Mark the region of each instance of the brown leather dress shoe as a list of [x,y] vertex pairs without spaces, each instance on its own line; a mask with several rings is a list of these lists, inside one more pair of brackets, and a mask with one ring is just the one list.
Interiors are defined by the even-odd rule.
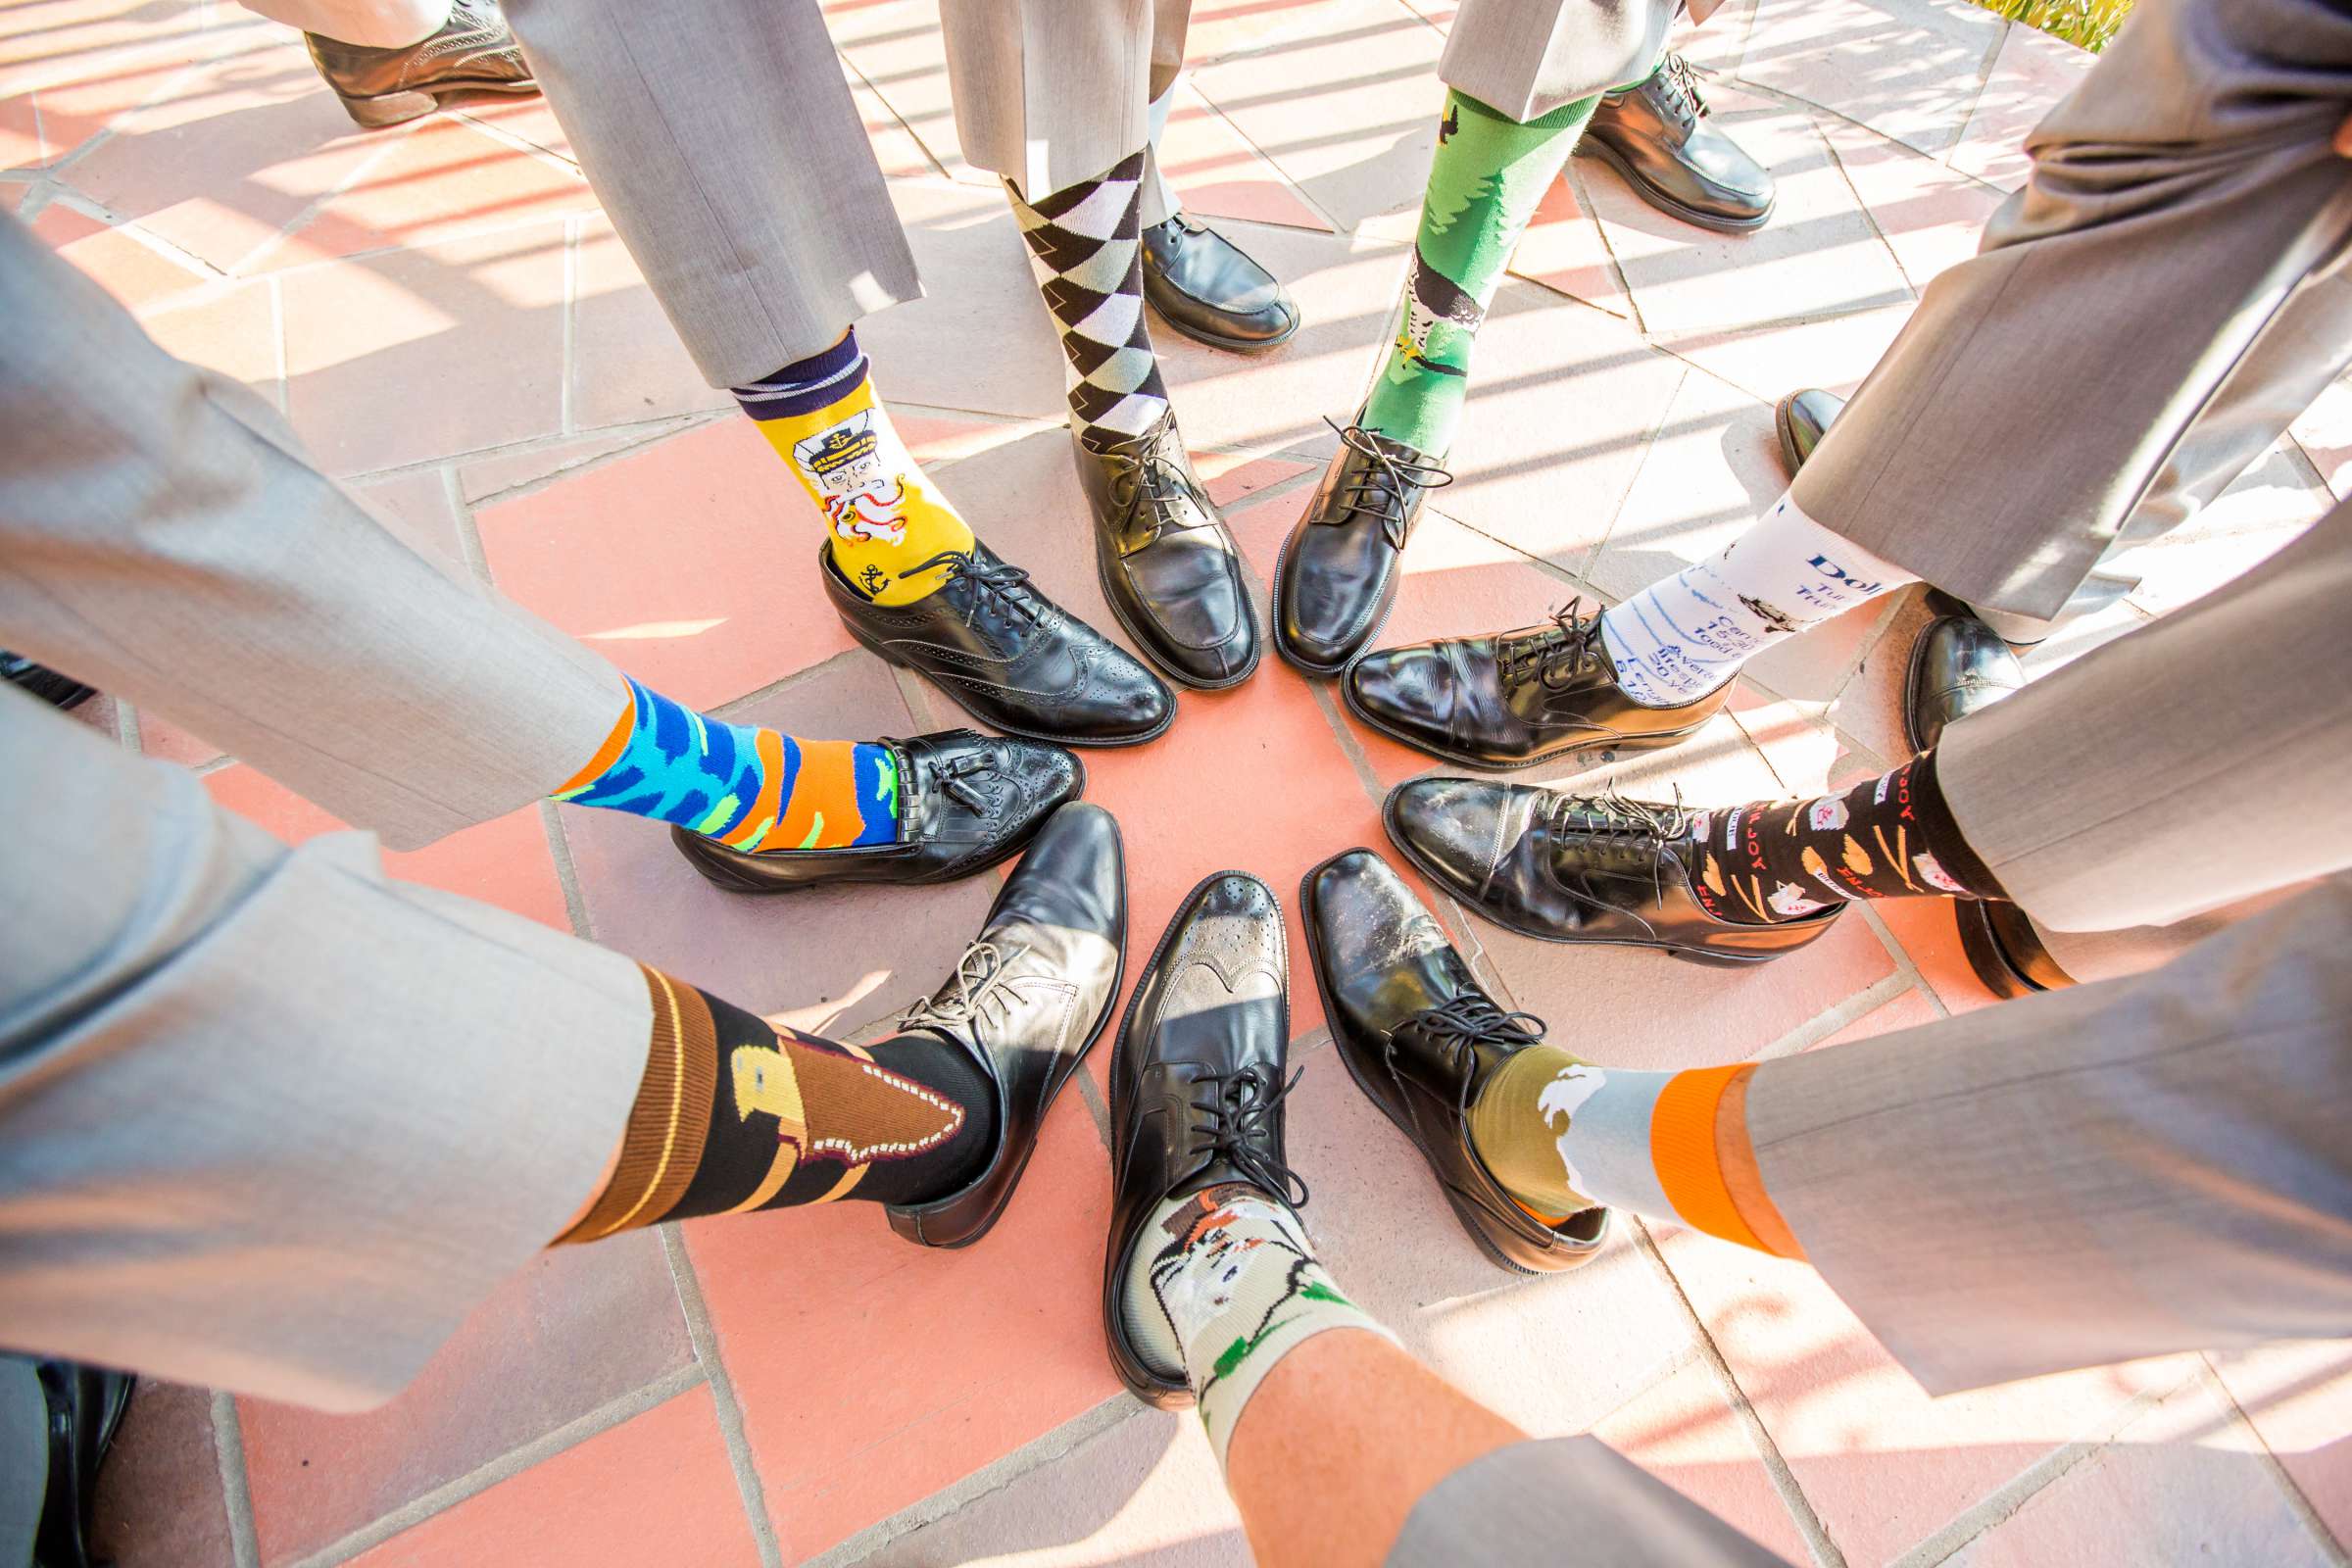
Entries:
[[456,0],[446,24],[430,36],[405,48],[374,48],[345,43],[315,32],[306,34],[316,68],[357,123],[369,129],[390,126],[433,113],[444,99],[474,93],[534,95],[539,88],[495,0]]

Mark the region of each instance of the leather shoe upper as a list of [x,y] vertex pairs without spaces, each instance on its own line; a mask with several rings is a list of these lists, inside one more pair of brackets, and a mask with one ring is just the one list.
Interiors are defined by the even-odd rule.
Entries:
[[1122,1302],[1130,1266],[1152,1215],[1166,1200],[1238,1179],[1289,1203],[1304,1199],[1285,1161],[1283,1098],[1289,1022],[1286,940],[1281,906],[1263,882],[1242,872],[1221,872],[1205,880],[1181,906],[1138,985],[1113,1054],[1108,1093],[1111,1122],[1113,1200],[1103,1278],[1103,1324],[1113,1365],[1132,1393],[1162,1407],[1191,1402],[1184,1380],[1149,1366],[1128,1339]]
[[1844,400],[1825,390],[1808,388],[1786,395],[1776,407],[1776,431],[1784,466],[1791,479],[1816,448],[1844,405]]
[[1733,231],[1752,229],[1767,221],[1776,202],[1773,175],[1708,120],[1706,104],[1683,57],[1669,52],[1656,73],[1640,85],[1602,96],[1576,149],[1579,155],[1599,158],[1619,171],[1646,202],[1669,215],[1710,229]]
[[1370,850],[1356,848],[1309,871],[1302,890],[1302,916],[1334,1044],[1357,1085],[1422,1153],[1458,1220],[1494,1261],[1517,1272],[1557,1272],[1588,1262],[1598,1252],[1608,1227],[1607,1209],[1591,1208],[1549,1225],[1519,1204],[1491,1175],[1471,1146],[1467,1113],[1486,1084],[1511,1055],[1542,1039],[1541,1022],[1502,1011],[1484,993],[1464,960],[1394,869]]
[[1841,903],[1793,921],[1753,925],[1720,919],[1705,908],[1694,891],[1683,847],[1690,820],[1681,809],[1479,779],[1433,777],[1408,781],[1390,793],[1383,814],[1391,838],[1414,864],[1482,916],[1518,933],[1543,940],[1648,947],[1703,962],[1742,963],[1768,960],[1817,940],[1844,907]]
[[455,0],[446,23],[427,38],[407,47],[381,48],[351,44],[317,33],[305,34],[317,71],[361,124],[373,126],[395,123],[432,112],[440,96],[468,91],[513,93],[536,90],[533,74],[494,0]]
[[941,990],[906,1012],[901,1026],[931,1031],[968,1051],[991,1082],[997,1101],[999,1144],[986,1168],[960,1191],[925,1203],[889,1206],[889,1222],[900,1235],[921,1245],[954,1249],[977,1242],[1001,1215],[1036,1146],[1046,1111],[1106,1024],[1119,985],[1125,943],[1125,878],[1119,831],[1107,810],[1074,802],[1054,811],[1001,891],[980,933]]
[[1253,672],[1259,657],[1255,618],[1250,610],[1237,546],[1193,468],[1171,413],[1142,436],[1098,451],[1073,437],[1075,462],[1095,518],[1098,566],[1106,598],[1126,627],[1162,670],[1194,687],[1218,688],[1236,684]]
[[899,838],[893,843],[829,849],[744,853],[707,836],[674,826],[672,840],[695,869],[722,887],[745,892],[771,892],[842,883],[928,884],[953,880],[994,865],[1025,846],[1053,811],[1083,793],[1085,772],[1077,759],[1060,747],[957,729],[906,740],[883,739],[897,762]]
[[1941,612],[1920,634],[1912,650],[1906,679],[1903,710],[1907,738],[1915,751],[1936,747],[1947,725],[2025,687],[2027,676],[2015,653],[1997,632],[1957,602],[1937,593],[1932,598]]
[[1224,237],[1181,212],[1143,230],[1141,251],[1145,296],[1152,308],[1179,332],[1209,345],[1244,352],[1255,352],[1276,346],[1297,332],[1301,317],[1294,300],[1274,275]]
[[1113,746],[1137,743],[1160,734],[1174,718],[1175,699],[1165,684],[1125,651],[1038,593],[1022,569],[1008,565],[978,542],[969,553],[945,554],[908,571],[940,573],[941,586],[911,604],[884,607],[858,595],[834,566],[827,545],[818,548],[819,576],[836,611],[854,637],[878,656],[926,675],[959,706],[1000,731],[1070,745]]
[[1285,544],[1276,578],[1275,641],[1287,661],[1311,674],[1337,674],[1373,639],[1392,608],[1396,591],[1399,561],[1428,491],[1452,482],[1439,460],[1351,423],[1315,492]]
[[1703,724],[1726,701],[1728,685],[1684,706],[1664,710],[1637,705],[1623,692],[1599,633],[1599,614],[1581,615],[1573,603],[1546,624],[1496,635],[1433,641],[1381,650],[1358,661],[1343,683],[1346,702],[1368,723],[1402,742],[1447,760],[1482,768],[1515,768],[1584,749],[1643,750],[1671,744]]

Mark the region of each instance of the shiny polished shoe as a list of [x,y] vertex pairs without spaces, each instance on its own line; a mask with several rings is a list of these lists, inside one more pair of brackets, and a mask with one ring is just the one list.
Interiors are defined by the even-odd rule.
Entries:
[[345,43],[315,32],[306,34],[312,58],[319,74],[357,123],[368,129],[393,125],[434,113],[443,99],[476,93],[534,95],[539,88],[497,4],[490,0],[455,0],[447,22],[429,37],[403,48],[374,48]]
[[947,882],[979,872],[1021,851],[1057,808],[1083,794],[1085,775],[1080,760],[1060,747],[959,729],[906,740],[884,739],[897,764],[899,840],[894,843],[823,849],[741,853],[708,836],[672,826],[671,839],[690,864],[712,883],[734,892],[768,893],[857,883],[913,886]]
[[1730,684],[1680,708],[1660,709],[1636,705],[1622,690],[1599,632],[1600,614],[1581,615],[1573,603],[1544,625],[1492,636],[1441,640],[1381,650],[1358,661],[1342,683],[1347,706],[1366,723],[1407,745],[1447,760],[1489,770],[1527,767],[1572,753],[1615,754],[1666,747],[1699,729],[1725,704]]
[[1786,471],[1792,479],[1844,406],[1844,400],[1824,390],[1808,388],[1785,395],[1775,408],[1775,425],[1782,462]]
[[1168,676],[1196,689],[1221,689],[1239,684],[1255,671],[1260,656],[1256,622],[1244,581],[1239,549],[1194,470],[1171,413],[1144,435],[1098,452],[1073,438],[1075,462],[1096,521],[1098,573],[1108,605],[1142,649]]
[[95,694],[94,688],[20,655],[0,650],[0,680],[60,710],[72,710]]
[[1634,87],[1602,96],[1575,150],[1577,155],[1598,159],[1617,171],[1643,201],[1670,216],[1713,231],[1740,232],[1762,226],[1773,212],[1777,194],[1773,175],[1707,120],[1708,109],[1686,61],[1670,51],[1653,76]]
[[1707,909],[1691,878],[1688,813],[1677,808],[1476,779],[1436,777],[1408,781],[1390,793],[1383,811],[1389,836],[1414,865],[1483,917],[1516,933],[1544,941],[1650,948],[1699,963],[1739,967],[1769,960],[1818,940],[1845,906],[1842,903],[1782,924],[1747,924],[1721,919]]
[[889,1224],[905,1239],[930,1248],[963,1248],[980,1240],[1001,1216],[1034,1152],[1047,1112],[1109,1020],[1123,966],[1126,922],[1125,874],[1116,820],[1100,807],[1074,802],[1054,812],[1003,887],[980,933],[940,990],[902,1016],[902,1030],[927,1030],[968,1051],[995,1088],[1000,1145],[984,1170],[961,1190],[931,1201],[888,1207]]
[[1397,874],[1371,850],[1355,848],[1308,871],[1301,888],[1301,920],[1335,1047],[1356,1085],[1421,1152],[1462,1227],[1494,1263],[1518,1273],[1556,1273],[1589,1262],[1599,1252],[1609,1227],[1609,1211],[1595,1206],[1549,1225],[1517,1202],[1490,1174],[1469,1143],[1468,1110],[1485,1085],[1512,1054],[1542,1040],[1542,1021],[1502,1010],[1483,992],[1468,965]]
[[2044,991],[2066,989],[2077,983],[2048,952],[2030,918],[2019,906],[2006,901],[1955,899],[1951,902],[1963,952],[1976,977],[1999,998],[2014,999]]
[[1166,1409],[1194,1403],[1183,1376],[1158,1373],[1135,1348],[1125,1328],[1124,1296],[1131,1265],[1152,1216],[1166,1200],[1221,1184],[1244,1181],[1289,1206],[1303,1202],[1305,1193],[1285,1162],[1283,1101],[1289,1026],[1287,951],[1282,910],[1273,893],[1255,877],[1228,870],[1205,879],[1181,905],[1137,985],[1113,1052],[1108,1089],[1113,1195],[1102,1297],[1105,1337],[1114,1370],[1135,1396]]
[[926,676],[954,703],[997,730],[1069,746],[1119,746],[1143,743],[1164,732],[1175,716],[1175,697],[1166,685],[1125,651],[1047,599],[1028,583],[1028,573],[1002,561],[983,543],[969,551],[938,556],[902,575],[938,573],[939,588],[912,604],[878,606],[855,591],[835,567],[827,545],[818,546],[818,573],[835,610],[855,639],[885,661]]
[[1291,295],[1269,271],[1221,235],[1180,212],[1157,224],[1143,229],[1141,251],[1145,297],[1153,310],[1179,333],[1211,346],[1244,353],[1263,352],[1288,340],[1298,328],[1301,315]]
[[1928,602],[1937,614],[1920,633],[1911,650],[1904,690],[1903,712],[1906,737],[1915,753],[1936,746],[1948,724],[2015,693],[2027,684],[2027,676],[2015,653],[1991,626],[1976,616],[1967,606],[1938,591],[1931,591]]
[[1350,423],[1320,484],[1285,543],[1276,570],[1274,631],[1276,647],[1291,664],[1310,674],[1329,676],[1340,673],[1376,636],[1395,603],[1402,553],[1428,491],[1452,482],[1439,460]]

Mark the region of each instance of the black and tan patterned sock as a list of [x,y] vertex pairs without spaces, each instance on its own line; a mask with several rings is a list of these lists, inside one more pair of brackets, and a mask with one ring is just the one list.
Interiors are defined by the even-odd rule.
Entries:
[[940,1036],[920,1029],[862,1049],[786,1030],[648,967],[654,1029],[645,1071],[624,1131],[620,1155],[604,1191],[559,1243],[594,1241],[621,1230],[702,1215],[858,1199],[891,1203],[919,1202],[955,1192],[980,1174],[996,1145],[993,1087],[966,1052]]
[[1007,194],[1032,258],[1041,292],[1062,339],[1072,418],[1081,442],[1097,451],[1149,432],[1169,414],[1169,406],[1144,314],[1140,213],[1146,152],[1141,149],[1102,174],[1027,202],[1007,184]]
[[1963,837],[1937,783],[1934,751],[1841,793],[1808,801],[1758,803],[1691,815],[1685,846],[1694,893],[1707,911],[1730,922],[1764,924],[1801,918],[1841,901],[1897,897],[2004,898],[2000,885]]

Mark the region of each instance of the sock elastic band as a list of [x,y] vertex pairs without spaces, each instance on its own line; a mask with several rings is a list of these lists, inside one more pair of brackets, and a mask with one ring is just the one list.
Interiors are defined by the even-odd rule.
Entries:
[[759,421],[800,416],[816,412],[854,390],[865,377],[868,362],[858,345],[853,328],[832,349],[781,368],[763,380],[731,389],[746,413]]
[[1801,1258],[1804,1252],[1765,1190],[1746,1128],[1745,1098],[1753,1063],[1685,1071],[1674,1075],[1659,1092],[1650,1116],[1651,1156],[1658,1180],[1676,1213],[1692,1227],[1722,1239],[1786,1257]]

